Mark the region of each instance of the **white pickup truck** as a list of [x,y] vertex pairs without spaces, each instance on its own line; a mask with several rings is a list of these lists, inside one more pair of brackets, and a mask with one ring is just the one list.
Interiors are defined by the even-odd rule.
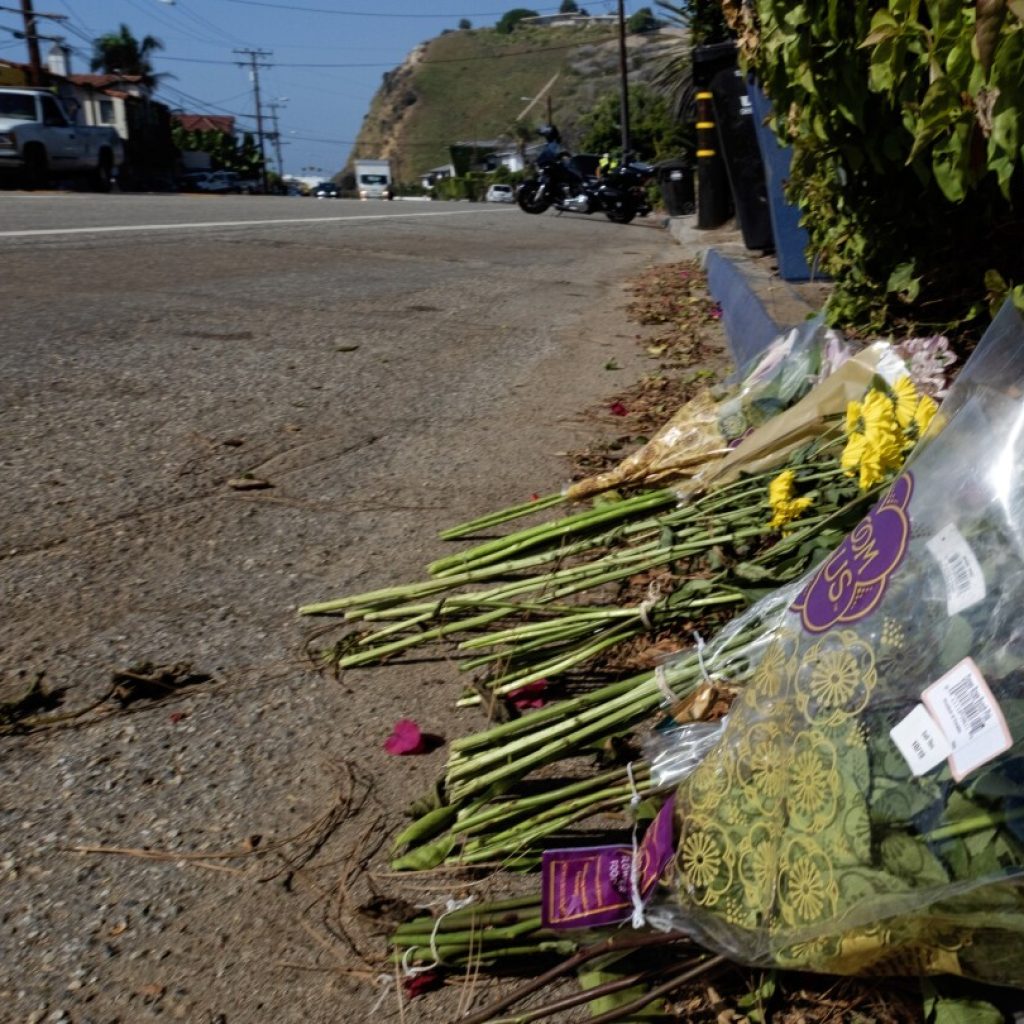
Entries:
[[28,187],[40,187],[52,177],[89,175],[98,190],[109,191],[116,171],[124,160],[124,146],[115,128],[77,125],[57,98],[50,90],[18,87],[0,87],[0,172],[16,174]]

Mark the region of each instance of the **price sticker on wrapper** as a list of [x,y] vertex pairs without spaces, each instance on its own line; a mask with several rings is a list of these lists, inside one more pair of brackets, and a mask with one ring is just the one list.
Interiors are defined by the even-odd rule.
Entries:
[[958,782],[972,771],[1010,749],[1014,742],[1000,707],[977,666],[970,657],[960,662],[922,693],[922,701],[949,741],[952,749],[949,761],[951,773]]
[[927,542],[926,547],[939,565],[945,581],[947,593],[947,615],[953,616],[981,602],[986,596],[985,580],[982,570],[972,549],[955,525],[950,523]]
[[922,703],[890,730],[890,736],[915,775],[922,775],[948,759],[952,777],[959,782],[972,771],[1010,749],[1014,743],[1000,707],[977,666],[971,658],[965,658],[922,693]]
[[952,752],[952,748],[944,733],[923,705],[919,703],[909,714],[890,730],[890,736],[905,759],[915,776],[923,775],[934,768],[949,757]]

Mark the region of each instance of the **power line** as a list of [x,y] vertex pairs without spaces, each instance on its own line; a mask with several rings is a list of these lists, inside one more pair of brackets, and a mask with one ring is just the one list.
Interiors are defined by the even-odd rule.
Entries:
[[[361,11],[341,10],[333,8],[310,7],[295,5],[288,3],[278,3],[271,0],[224,0],[227,2],[241,5],[280,9],[290,12],[300,11],[301,12],[353,17],[368,17],[410,19],[430,19],[474,17],[502,17],[506,11],[460,13],[404,14],[394,14],[377,11]],[[558,8],[549,8],[537,13],[556,13]]]
[[[451,58],[426,59],[417,62],[417,66],[447,64],[461,64],[479,61],[491,61],[506,58],[572,49],[581,46],[580,41],[571,43],[492,54]],[[313,63],[309,62],[293,63],[285,62],[275,63],[274,67],[297,69],[329,69],[394,67],[396,63],[392,62],[340,63]],[[220,65],[229,65],[237,62],[216,59],[173,57],[162,55],[160,59],[178,62]],[[612,35],[589,40],[588,43],[611,41],[618,36]]]

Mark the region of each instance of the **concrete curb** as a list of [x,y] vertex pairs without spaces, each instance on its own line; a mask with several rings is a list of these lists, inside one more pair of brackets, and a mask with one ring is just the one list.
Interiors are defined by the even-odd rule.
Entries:
[[828,282],[786,282],[778,275],[776,258],[751,251],[744,246],[740,232],[733,221],[720,228],[708,230],[697,229],[695,215],[670,218],[668,226],[673,237],[692,257],[699,260],[707,272],[709,292],[722,308],[722,317],[733,359],[740,366],[779,334],[821,311],[830,291]]

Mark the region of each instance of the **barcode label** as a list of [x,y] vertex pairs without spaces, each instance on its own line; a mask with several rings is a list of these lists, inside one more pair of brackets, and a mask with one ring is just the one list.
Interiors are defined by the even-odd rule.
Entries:
[[936,560],[943,574],[947,593],[947,614],[952,616],[982,601],[986,595],[984,575],[972,549],[953,523],[946,526],[927,543],[926,547]]
[[934,768],[950,756],[952,749],[942,730],[922,704],[917,704],[909,714],[890,730],[890,736],[916,777],[922,775]]
[[922,695],[923,703],[947,739],[951,748],[949,762],[952,775],[958,782],[972,771],[1008,750],[1013,741],[998,703],[977,666],[971,658],[966,658],[925,690]]

